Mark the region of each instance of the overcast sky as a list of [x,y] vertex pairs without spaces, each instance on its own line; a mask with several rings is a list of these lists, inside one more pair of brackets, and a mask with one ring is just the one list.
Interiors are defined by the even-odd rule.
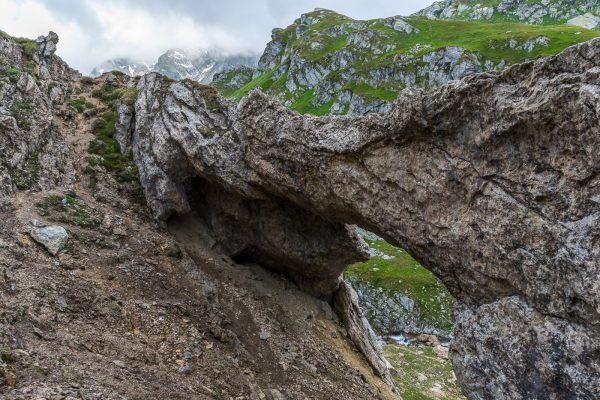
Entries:
[[275,27],[285,27],[301,14],[318,7],[331,9],[356,19],[366,19],[411,14],[431,4],[431,0],[195,0],[0,0],[0,29],[12,35],[34,38],[51,30],[59,34],[58,54],[73,67],[86,74],[95,66],[109,58],[128,56],[153,63],[159,55],[169,48],[193,49],[216,46],[231,52],[248,52],[261,53],[270,38],[271,29]]

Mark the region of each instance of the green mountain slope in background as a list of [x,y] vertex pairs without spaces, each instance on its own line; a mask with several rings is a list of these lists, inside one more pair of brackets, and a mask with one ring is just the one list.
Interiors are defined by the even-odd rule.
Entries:
[[568,46],[599,36],[600,32],[571,25],[530,25],[513,22],[473,21],[430,19],[425,16],[395,17],[365,21],[354,20],[329,10],[318,9],[302,16],[285,29],[275,29],[255,71],[246,67],[229,70],[215,76],[213,83],[224,95],[238,99],[257,87],[275,97],[294,110],[315,115],[336,114],[359,115],[387,110],[399,91],[407,87],[429,88],[478,72],[500,70],[509,65],[558,53]]

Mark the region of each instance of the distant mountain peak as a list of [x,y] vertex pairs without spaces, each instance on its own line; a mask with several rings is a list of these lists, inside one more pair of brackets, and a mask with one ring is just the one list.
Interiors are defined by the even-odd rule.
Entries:
[[200,49],[192,51],[180,49],[170,49],[161,55],[155,63],[149,63],[124,57],[106,61],[92,70],[91,75],[96,76],[109,71],[118,70],[130,76],[142,75],[151,72],[157,72],[170,78],[178,80],[189,78],[204,83],[210,83],[215,74],[232,68],[239,65],[251,67],[255,67],[258,62],[258,55],[228,54],[221,49],[215,48],[213,49]]

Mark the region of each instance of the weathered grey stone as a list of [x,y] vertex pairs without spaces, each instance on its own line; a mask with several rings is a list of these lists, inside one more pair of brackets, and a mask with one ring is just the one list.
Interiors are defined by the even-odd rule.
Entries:
[[38,48],[32,55],[25,57],[15,41],[5,36],[0,37],[0,49],[4,62],[0,66],[0,72],[9,68],[24,71],[0,85],[0,209],[10,206],[16,189],[49,189],[59,184],[67,188],[75,182],[76,171],[68,154],[70,150],[64,138],[60,133],[52,118],[52,108],[65,101],[70,90],[81,75],[70,68],[54,54],[58,37],[51,31],[48,36],[37,38]]
[[411,25],[402,18],[400,17],[391,17],[384,21],[384,25],[390,27],[395,30],[401,32],[409,34],[412,33],[417,33],[421,31],[419,29]]
[[55,53],[59,39],[58,35],[51,30],[47,36],[40,36],[35,40],[38,45],[38,52],[41,57],[51,57]]
[[520,296],[512,296],[478,307],[457,306],[455,336],[450,348],[450,357],[454,364],[457,377],[467,397],[474,399],[498,399],[502,400],[523,399],[595,399],[600,391],[600,344],[597,327],[578,323],[540,313],[530,306]]
[[359,304],[358,297],[352,286],[345,282],[342,282],[334,297],[334,309],[343,322],[350,337],[359,349],[365,356],[377,374],[389,384],[393,386],[392,380],[389,371],[389,364],[382,353],[381,348],[376,336],[362,312]]
[[[380,334],[389,335],[399,333],[427,333],[444,336],[450,336],[451,332],[444,330],[424,320],[422,312],[414,301],[409,297],[401,293],[386,291],[373,285],[348,280],[355,290],[358,296],[364,313],[369,320],[373,328]],[[451,323],[451,321],[439,321],[440,326],[442,322]]]
[[597,27],[600,22],[600,17],[597,16],[591,13],[585,13],[585,14],[578,16],[567,21],[568,24],[582,27],[588,29],[593,29]]

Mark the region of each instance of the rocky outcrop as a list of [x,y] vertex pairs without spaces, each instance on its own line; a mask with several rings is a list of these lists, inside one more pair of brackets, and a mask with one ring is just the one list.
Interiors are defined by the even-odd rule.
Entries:
[[[452,333],[447,329],[440,328],[440,325],[446,325],[452,321],[447,320],[442,322],[435,321],[436,323],[428,321],[423,318],[423,313],[415,301],[409,296],[402,293],[385,290],[372,284],[348,280],[356,292],[363,312],[367,317],[372,327],[379,333],[383,335],[391,335],[400,333],[419,334],[423,333],[444,336],[448,336]],[[444,317],[440,314],[439,318],[440,320]]]
[[0,76],[0,209],[10,207],[16,189],[27,189],[31,188],[48,189],[58,184],[68,187],[73,183],[75,178],[72,163],[67,156],[68,148],[57,126],[53,123],[52,112],[54,105],[64,103],[70,96],[74,83],[81,75],[70,68],[54,54],[59,37],[51,31],[48,36],[41,36],[35,41],[23,39],[16,40],[5,34],[0,32]]
[[[600,386],[598,366],[600,313],[599,261],[600,177],[600,39],[573,47],[554,57],[511,67],[502,73],[475,75],[428,92],[405,89],[389,112],[360,118],[336,117],[319,118],[297,115],[256,90],[236,105],[224,100],[206,87],[185,82],[170,83],[152,74],[139,80],[130,141],[148,202],[159,219],[197,209],[224,238],[248,230],[252,239],[235,247],[244,249],[239,254],[271,264],[303,283],[318,280],[314,290],[323,294],[336,286],[342,263],[361,256],[361,251],[347,252],[339,263],[322,263],[312,269],[304,260],[336,259],[338,249],[352,249],[358,242],[355,234],[344,229],[343,223],[357,224],[406,249],[445,283],[461,305],[456,309],[458,325],[450,355],[464,389],[471,398],[589,398]],[[204,200],[214,191],[233,194],[237,201],[217,193],[218,204]],[[222,213],[230,214],[229,225],[219,225]],[[566,359],[561,344],[567,342],[572,351]],[[517,357],[513,357],[512,343],[521,343]],[[261,203],[257,210],[247,204]],[[293,260],[305,250],[302,260]]]
[[568,24],[582,27],[588,29],[593,29],[597,27],[600,23],[600,17],[595,15],[591,13],[586,13],[583,15],[578,16],[567,21]]

